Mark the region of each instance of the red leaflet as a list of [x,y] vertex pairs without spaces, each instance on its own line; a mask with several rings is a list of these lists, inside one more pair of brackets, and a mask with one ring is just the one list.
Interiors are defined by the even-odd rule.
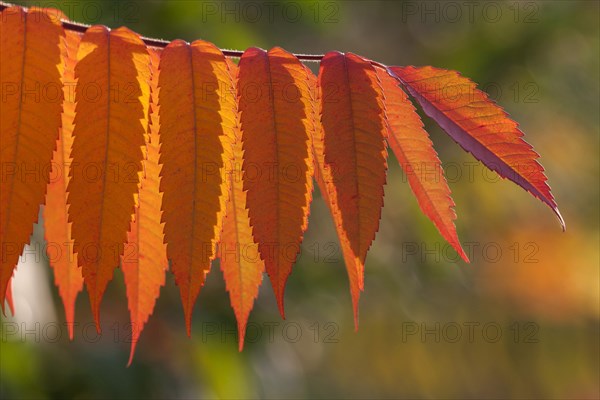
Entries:
[[339,240],[348,276],[353,308],[355,327],[356,331],[358,328],[358,305],[360,293],[363,289],[362,275],[359,280],[359,271],[365,270],[363,265],[357,265],[357,259],[353,253],[347,236],[343,228],[340,206],[337,202],[332,200],[337,198],[336,186],[332,184],[333,180],[331,165],[325,163],[323,127],[321,123],[319,111],[321,102],[320,91],[318,90],[317,79],[307,68],[309,74],[313,104],[313,114],[311,118],[314,125],[312,141],[313,145],[315,178],[320,190],[322,196],[329,208]]
[[523,133],[503,109],[490,100],[485,93],[477,89],[475,83],[461,76],[458,72],[430,67],[388,67],[392,72],[418,101],[428,115],[432,118],[465,150],[471,153],[489,168],[497,172],[501,177],[510,179],[549,206],[557,216],[564,230],[565,224],[548,185],[543,167],[537,162],[539,156],[528,143],[522,139]]
[[464,260],[469,262],[468,258],[460,244],[453,221],[457,218],[453,208],[455,205],[451,197],[451,193],[446,181],[440,161],[420,118],[408,97],[400,87],[398,81],[381,68],[377,68],[378,76],[382,84],[385,96],[385,109],[389,131],[388,143],[402,167],[407,177],[411,188],[423,213],[432,221],[441,234],[453,247]]
[[156,51],[151,50],[151,97],[149,123],[146,143],[147,157],[144,161],[144,172],[140,183],[139,200],[134,219],[127,236],[128,240],[122,260],[121,265],[126,285],[132,332],[130,356],[128,366],[132,362],[136,345],[145,324],[152,313],[161,288],[165,282],[165,272],[168,266],[161,214],[162,194],[159,190],[160,175],[159,154],[159,132],[158,79],[158,63],[159,57]]
[[[379,227],[387,168],[387,153],[385,143],[387,129],[384,123],[383,94],[374,68],[370,63],[353,54],[344,55],[338,52],[331,52],[326,54],[321,63],[318,82],[321,95],[321,120],[324,134],[323,139],[324,160],[322,169],[329,170],[331,174],[331,180],[325,183],[328,187],[327,192],[329,203],[337,204],[342,229],[345,237],[340,237],[340,241],[344,247],[344,240],[348,240],[357,270],[359,288],[363,287],[363,268],[367,253]],[[334,212],[334,220],[338,218]]]
[[312,136],[309,130],[313,127],[308,118],[312,111],[307,72],[296,57],[277,47],[267,52],[253,47],[244,53],[239,64],[238,90],[243,149],[243,174],[251,225],[274,290],[280,312],[284,316],[284,287],[300,248],[303,234],[307,227],[312,188],[313,161],[310,141]]

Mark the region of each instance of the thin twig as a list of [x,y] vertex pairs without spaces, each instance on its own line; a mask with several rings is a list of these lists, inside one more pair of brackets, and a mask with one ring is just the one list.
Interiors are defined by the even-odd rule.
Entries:
[[[75,22],[68,20],[61,19],[61,23],[65,29],[81,33],[85,33],[86,31],[91,25]],[[141,36],[141,38],[148,46],[158,48],[164,48],[171,42],[167,40],[145,37]],[[311,61],[318,62],[325,56],[321,54],[314,55],[312,54],[294,54],[299,60],[306,61]],[[221,49],[224,55],[228,57],[237,58],[241,57],[244,52],[239,50]],[[0,11],[13,6],[17,6],[23,8],[26,12],[29,8],[1,1],[0,1]]]
[[[85,33],[91,25],[74,22],[69,20],[61,19],[61,23],[65,29],[81,33]],[[141,38],[147,46],[158,48],[165,48],[171,41],[161,39],[145,37],[140,35]],[[299,60],[307,62],[318,62],[322,60],[324,56],[323,54],[299,54],[293,53]],[[245,51],[228,49],[220,49],[226,57],[235,58],[240,58]],[[29,8],[9,3],[0,0],[0,11],[13,6],[17,6],[22,8],[26,13]],[[372,60],[367,60],[373,65],[387,70],[387,66]]]

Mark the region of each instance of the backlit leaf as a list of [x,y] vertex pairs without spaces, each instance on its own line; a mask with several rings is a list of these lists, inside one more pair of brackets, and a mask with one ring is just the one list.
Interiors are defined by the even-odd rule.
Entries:
[[470,262],[459,242],[454,223],[456,214],[453,208],[455,204],[451,197],[451,193],[445,178],[441,163],[420,118],[408,97],[399,86],[399,82],[388,74],[386,70],[378,68],[377,72],[383,87],[385,98],[384,102],[389,132],[387,141],[406,174],[409,183],[422,211],[434,224],[440,233],[465,261]]
[[79,34],[71,31],[66,32],[67,55],[63,77],[64,87],[64,95],[62,119],[62,124],[52,161],[51,179],[48,185],[46,197],[46,204],[43,212],[46,249],[50,265],[53,269],[55,283],[58,287],[65,311],[65,317],[71,341],[73,338],[75,304],[77,296],[83,287],[83,281],[82,272],[78,265],[71,232],[71,224],[68,219],[67,189],[70,177],[71,157],[75,112],[75,100],[72,89],[75,82],[74,72],[78,46],[81,38]]
[[2,176],[0,180],[0,239],[1,252],[0,279],[0,305],[4,308],[7,286],[19,258],[33,231],[33,224],[38,220],[39,206],[43,204],[50,172],[50,165],[60,126],[63,95],[61,77],[64,68],[62,57],[64,53],[64,31],[59,21],[40,9],[32,8],[26,14],[21,7],[9,7],[0,14],[0,77],[2,89],[2,106],[0,130],[0,164],[2,168]]
[[[237,319],[239,340],[239,351],[243,349],[244,339],[248,317],[258,294],[265,268],[264,262],[260,257],[257,244],[254,240],[250,223],[246,201],[246,193],[243,189],[241,168],[243,157],[243,153],[239,125],[239,112],[238,114],[238,124],[236,128],[236,139],[233,145],[233,157],[230,169],[228,173],[229,195],[219,248],[220,265],[222,270],[232,306]],[[237,66],[232,63],[228,63],[231,75],[237,80]]]
[[104,26],[95,26],[88,29],[82,38],[79,48],[75,76],[77,80],[76,93],[76,112],[72,156],[73,162],[68,189],[69,219],[72,223],[72,234],[98,331],[100,327],[99,312],[101,299],[124,250],[130,223],[133,217],[142,166],[145,129],[147,124],[150,93],[149,84],[150,72],[148,51],[138,35],[125,28],[110,31]]
[[308,120],[312,112],[307,71],[296,57],[279,48],[272,49],[268,52],[254,47],[245,51],[239,62],[238,92],[244,157],[243,168],[244,190],[247,190],[247,202],[251,226],[273,287],[280,313],[284,316],[284,291],[286,282],[298,254],[303,235],[308,223],[309,206],[312,196],[312,182],[313,166],[310,129],[314,125]]
[[505,111],[488,98],[487,94],[477,89],[475,83],[461,76],[458,72],[430,67],[415,67],[409,66],[389,68],[421,105],[426,114],[435,120],[459,145],[492,170],[497,172],[501,177],[509,179],[548,205],[556,215],[564,230],[565,224],[548,185],[544,170],[537,160],[539,156],[528,143],[522,139],[523,134],[517,123],[510,119]]
[[340,242],[348,240],[356,268],[359,288],[363,288],[364,265],[367,253],[378,229],[383,205],[384,186],[386,182],[387,154],[385,143],[387,128],[384,123],[383,93],[374,68],[370,63],[355,55],[332,52],[326,54],[321,63],[318,82],[321,94],[321,120],[323,128],[323,168],[331,172],[331,180],[327,182],[329,202],[337,205],[339,216],[334,215],[334,219],[339,218],[345,238],[340,238]]
[[159,92],[161,157],[159,161],[162,165],[160,190],[164,192],[163,203],[163,216],[168,257],[181,295],[188,335],[191,331],[191,318],[194,303],[209,271],[221,230],[228,188],[225,170],[231,159],[231,149],[236,121],[233,83],[224,57],[220,50],[208,42],[197,41],[190,45],[182,41],[174,41],[162,52],[160,64]]
[[161,288],[165,282],[165,272],[168,266],[161,214],[162,195],[159,191],[160,174],[159,155],[159,139],[158,72],[158,63],[159,57],[156,51],[150,49],[152,74],[151,85],[151,99],[148,129],[149,133],[146,137],[147,158],[143,162],[144,169],[139,192],[139,203],[135,209],[135,216],[127,236],[127,242],[121,263],[126,287],[132,334],[130,355],[128,366],[132,362],[136,345],[145,324],[152,313]]

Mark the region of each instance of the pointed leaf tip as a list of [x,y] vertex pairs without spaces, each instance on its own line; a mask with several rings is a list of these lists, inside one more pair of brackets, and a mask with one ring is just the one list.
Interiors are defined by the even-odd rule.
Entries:
[[186,333],[189,339],[190,337],[191,339],[192,317],[192,313],[193,305],[190,305],[188,299],[184,299],[183,294],[181,300],[182,300],[184,315],[186,329]]
[[282,294],[278,294],[277,297],[277,303],[279,312],[283,320],[284,319],[285,321],[285,315],[284,300],[284,296],[283,292],[279,292]]
[[73,341],[74,337],[74,322],[67,322],[67,327],[69,336],[69,340],[72,341]]
[[92,312],[96,328],[97,332],[97,334],[101,334],[101,328],[99,312],[99,303],[98,305],[95,301],[93,304],[92,302]]
[[8,283],[6,291],[6,303],[7,303],[12,316],[15,316],[15,309],[13,297],[12,288],[12,278]]
[[459,249],[458,253],[463,260],[464,261],[467,263],[470,263],[470,260],[463,248],[459,244]]
[[238,328],[238,352],[242,352],[243,350],[245,338],[246,324],[245,322],[239,321],[237,322]]
[[558,208],[559,207],[555,207],[554,206],[553,211],[558,219],[560,224],[561,224],[562,230],[564,232],[566,232],[566,224]]
[[132,332],[130,352],[129,358],[126,367],[129,368],[132,364],[135,353],[136,346],[139,339],[139,329],[137,333],[136,334],[136,329],[134,328],[134,324],[132,324]]
[[357,332],[358,332],[359,328],[359,311],[358,304],[354,305],[354,331]]

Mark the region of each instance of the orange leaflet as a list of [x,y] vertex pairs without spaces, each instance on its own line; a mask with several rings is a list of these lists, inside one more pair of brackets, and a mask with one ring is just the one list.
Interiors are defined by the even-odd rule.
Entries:
[[[0,132],[2,176],[0,183],[0,241],[2,253],[0,269],[0,303],[4,309],[7,286],[19,258],[33,231],[33,225],[38,219],[39,206],[43,203],[50,172],[49,166],[58,135],[61,120],[62,98],[62,84],[61,77],[64,66],[61,57],[64,51],[64,31],[58,19],[50,17],[43,9],[31,8],[26,14],[21,7],[8,7],[0,16],[0,76],[3,93]],[[41,88],[55,88],[53,95],[41,92]]]
[[159,85],[161,160],[162,165],[160,189],[163,193],[163,216],[168,257],[181,295],[188,335],[191,333],[191,318],[194,303],[209,271],[221,230],[228,188],[225,170],[231,159],[231,149],[236,121],[234,87],[225,59],[221,51],[208,42],[196,41],[191,46],[182,41],[174,41],[161,53]]
[[128,366],[132,362],[136,346],[144,326],[154,309],[156,300],[159,296],[161,286],[165,285],[165,272],[168,266],[161,214],[162,195],[159,191],[160,173],[161,167],[159,163],[159,118],[158,91],[158,70],[159,54],[154,50],[149,50],[151,58],[151,99],[148,129],[149,133],[146,138],[147,159],[143,161],[144,171],[140,184],[139,201],[134,218],[127,236],[128,241],[122,259],[121,265],[125,281],[132,331],[130,356]]
[[150,59],[145,46],[137,34],[125,28],[110,31],[104,26],[94,26],[87,30],[80,43],[75,74],[77,79],[76,94],[76,111],[72,153],[73,165],[68,188],[69,220],[72,224],[72,232],[79,263],[82,269],[97,329],[100,330],[99,310],[102,297],[108,283],[112,278],[114,269],[119,263],[127,238],[127,234],[137,200],[138,186],[142,167],[144,139],[147,124],[150,95],[149,81],[150,75]]
[[77,296],[83,287],[83,279],[81,270],[78,266],[71,232],[71,225],[68,220],[67,188],[69,181],[70,166],[72,162],[71,153],[72,148],[75,111],[75,100],[69,89],[75,81],[74,71],[78,46],[81,38],[79,34],[71,31],[66,31],[66,43],[65,68],[62,80],[65,85],[63,89],[64,93],[62,121],[59,136],[53,156],[52,163],[51,179],[48,185],[46,197],[46,204],[43,210],[45,238],[47,243],[47,250],[50,266],[53,268],[55,283],[59,289],[65,312],[65,317],[69,332],[69,339],[73,339],[75,304]]
[[[243,183],[241,179],[242,149],[239,126],[239,114],[236,109],[237,117],[236,134],[237,138],[233,145],[233,158],[230,170],[228,174],[229,194],[219,248],[220,265],[223,273],[231,304],[237,319],[239,339],[239,351],[243,349],[247,321],[262,282],[262,275],[265,269],[264,261],[260,257],[258,246],[253,237],[248,212],[246,200],[246,193],[243,189]],[[237,66],[231,62],[228,62],[231,75],[237,80]]]

